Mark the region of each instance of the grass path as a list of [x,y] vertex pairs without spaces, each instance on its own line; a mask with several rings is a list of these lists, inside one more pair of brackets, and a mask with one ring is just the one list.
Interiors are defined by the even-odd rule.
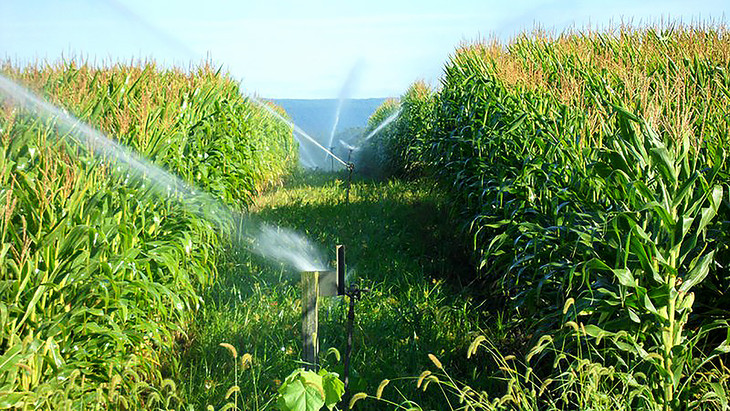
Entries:
[[[357,281],[371,290],[356,307],[355,351],[352,362],[354,370],[351,392],[366,391],[373,394],[383,378],[394,380],[386,391],[386,396],[399,401],[398,391],[424,405],[436,406],[443,397],[435,392],[424,394],[416,390],[415,381],[409,379],[402,381],[397,377],[417,376],[431,365],[427,353],[434,353],[457,374],[473,369],[465,364],[465,352],[486,318],[468,294],[458,292],[445,278],[458,278],[467,265],[450,246],[453,242],[448,233],[455,231],[439,208],[440,197],[423,183],[354,181],[349,204],[344,203],[344,182],[332,174],[306,174],[294,177],[282,187],[259,198],[252,212],[267,221],[300,231],[317,243],[327,245],[328,257],[334,260],[334,245],[346,244],[349,281]],[[204,305],[179,343],[180,350],[171,362],[169,372],[179,382],[183,398],[203,410],[208,403],[218,408],[225,404],[225,393],[237,380],[241,390],[240,409],[262,409],[272,405],[278,383],[298,366],[300,351],[300,314],[298,274],[256,259],[243,252],[232,250],[230,261],[220,269],[221,281],[206,293]],[[342,297],[323,300],[320,316],[320,342],[323,364],[328,370],[341,372],[342,368],[331,348],[344,352],[346,303]],[[229,352],[218,345],[223,342],[232,344],[240,354],[249,353],[253,356],[252,366],[237,366],[237,375]],[[378,409],[384,406],[370,400],[359,403],[358,409]]]

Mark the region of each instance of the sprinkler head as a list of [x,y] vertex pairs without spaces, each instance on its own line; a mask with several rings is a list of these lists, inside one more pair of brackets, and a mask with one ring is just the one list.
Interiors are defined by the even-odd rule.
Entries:
[[350,162],[349,161],[346,165],[346,167],[350,173],[351,172],[354,171],[355,166],[354,163]]

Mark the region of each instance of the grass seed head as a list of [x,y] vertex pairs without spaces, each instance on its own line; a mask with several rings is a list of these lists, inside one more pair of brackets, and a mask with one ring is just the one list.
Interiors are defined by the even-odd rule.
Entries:
[[430,353],[428,355],[429,358],[435,366],[439,369],[443,369],[443,367],[441,363],[438,358],[434,355]]

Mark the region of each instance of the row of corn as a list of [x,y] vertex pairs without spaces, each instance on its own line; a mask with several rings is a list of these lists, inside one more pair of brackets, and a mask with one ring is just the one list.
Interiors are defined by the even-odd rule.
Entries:
[[[187,318],[199,307],[201,290],[215,280],[217,263],[226,239],[217,226],[194,213],[174,195],[159,195],[152,180],[84,146],[73,132],[16,105],[11,96],[0,96],[0,317],[0,408],[45,409],[132,409],[175,408],[180,404],[174,382],[163,378],[161,362]],[[237,83],[206,66],[190,72],[157,68],[153,63],[96,68],[71,62],[18,68],[4,63],[1,74],[30,89],[153,162],[236,210],[243,210],[257,192],[276,182],[297,163],[297,148],[290,129],[240,94]]]
[[[729,252],[730,196],[726,150],[730,143],[730,33],[721,25],[667,26],[572,32],[556,36],[539,31],[519,36],[509,43],[485,42],[460,46],[447,63],[438,91],[416,84],[400,100],[401,117],[374,141],[386,148],[377,160],[392,173],[430,175],[449,191],[452,209],[467,233],[481,285],[498,290],[513,318],[534,335],[534,348],[522,366],[538,372],[508,374],[509,402],[536,408],[678,409],[686,406],[727,407],[729,371],[725,365],[730,347],[728,324],[730,296]],[[498,403],[508,397],[493,393]],[[479,405],[493,404],[485,399]]]

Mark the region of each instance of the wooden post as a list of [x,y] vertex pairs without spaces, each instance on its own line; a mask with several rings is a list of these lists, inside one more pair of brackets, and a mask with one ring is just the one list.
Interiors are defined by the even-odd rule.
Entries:
[[319,289],[319,272],[314,271],[302,272],[302,334],[303,346],[302,359],[305,364],[305,368],[309,370],[316,370],[317,366],[318,352],[319,348],[318,341],[318,311]]
[[345,245],[336,245],[336,262],[337,266],[336,270],[337,278],[337,295],[345,295],[345,274],[346,269],[345,254]]

